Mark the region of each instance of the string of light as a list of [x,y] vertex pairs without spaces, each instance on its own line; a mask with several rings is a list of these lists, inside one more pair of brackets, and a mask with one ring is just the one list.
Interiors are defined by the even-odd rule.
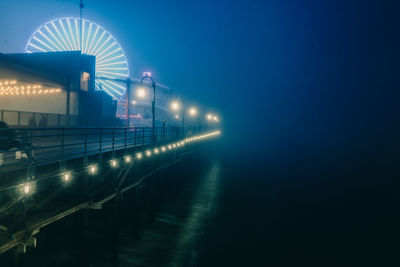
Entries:
[[[187,144],[217,136],[221,134],[221,131],[217,130],[206,134],[198,135],[182,139],[176,142],[171,143],[149,149],[143,150],[145,151],[136,152],[135,156],[131,155],[125,155],[120,159],[114,158],[109,161],[110,168],[116,168],[120,167],[122,162],[128,163],[133,163],[133,159],[137,160],[141,160],[155,156],[156,156],[162,153],[183,147]],[[20,192],[24,195],[29,195],[34,193],[36,186],[36,181],[34,180],[16,186],[19,192]],[[65,183],[69,183],[73,178],[72,171],[64,171],[60,174],[61,180]],[[86,167],[87,173],[92,176],[98,174],[100,169],[97,164],[92,164]]]
[[62,90],[59,88],[43,88],[43,86],[39,84],[29,84],[31,83],[23,84],[18,84],[18,81],[14,80],[0,80],[0,95],[11,95],[9,96],[17,95],[34,95],[51,94],[60,93]]

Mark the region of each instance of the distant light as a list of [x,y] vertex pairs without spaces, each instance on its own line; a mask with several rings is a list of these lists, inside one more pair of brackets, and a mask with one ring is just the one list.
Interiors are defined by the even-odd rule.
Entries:
[[143,72],[143,77],[151,77],[151,72]]
[[159,153],[159,149],[157,148],[155,148],[154,151],[155,154],[158,154]]
[[176,144],[173,144],[173,148],[176,148]]
[[213,119],[213,115],[211,114],[207,114],[206,118],[208,119],[206,120],[212,120]]
[[189,110],[189,115],[192,116],[196,116],[197,114],[197,109],[195,107],[191,107]]
[[137,159],[141,159],[142,157],[142,153],[137,153],[136,156]]
[[168,145],[168,149],[171,150],[172,146],[170,145]]
[[132,101],[131,102],[132,105],[136,105],[138,103],[134,100]]
[[139,99],[140,97],[141,99],[145,97],[146,95],[146,90],[143,88],[139,88],[136,93]]
[[131,156],[125,156],[125,162],[127,163],[131,162],[132,159]]
[[161,148],[162,152],[165,152],[166,150],[166,149],[163,145]]
[[178,119],[179,119],[179,115],[175,115],[175,118]]
[[95,165],[90,165],[89,168],[89,173],[93,175],[96,174],[97,170],[97,166]]
[[172,103],[171,101],[171,109],[175,111],[179,110],[180,106],[178,102],[177,101],[173,101]]
[[144,153],[146,153],[146,156],[150,157],[151,156],[151,152],[152,151],[148,150]]

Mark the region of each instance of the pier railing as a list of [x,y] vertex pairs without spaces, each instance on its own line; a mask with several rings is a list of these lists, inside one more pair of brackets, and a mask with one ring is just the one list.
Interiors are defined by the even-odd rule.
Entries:
[[135,147],[153,145],[172,141],[181,138],[187,134],[192,135],[201,129],[195,129],[176,127],[159,127],[155,128],[154,135],[151,127],[139,127],[117,128],[112,128],[0,128],[0,173],[10,167],[14,168],[36,165],[43,165],[59,161],[116,151],[131,149]]

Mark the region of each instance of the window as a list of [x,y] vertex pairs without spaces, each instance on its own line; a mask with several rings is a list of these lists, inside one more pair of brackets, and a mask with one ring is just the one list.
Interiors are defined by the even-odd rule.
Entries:
[[88,72],[82,72],[81,75],[81,82],[80,84],[81,90],[85,91],[89,91],[89,87],[90,75]]

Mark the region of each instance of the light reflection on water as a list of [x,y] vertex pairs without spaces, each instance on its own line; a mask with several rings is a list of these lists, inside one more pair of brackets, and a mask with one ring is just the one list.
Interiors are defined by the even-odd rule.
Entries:
[[218,195],[218,190],[220,167],[219,163],[215,163],[209,172],[204,178],[204,181],[202,185],[198,190],[194,198],[192,207],[188,217],[184,223],[174,250],[172,257],[171,266],[191,266],[195,263],[197,254],[196,247],[198,237],[201,235],[205,225],[206,220],[216,213],[217,204],[216,199]]
[[[191,189],[189,195],[178,200],[179,203],[175,204],[158,214],[154,223],[141,231],[141,240],[138,242],[133,241],[129,234],[122,233],[120,237],[119,252],[120,266],[195,266],[197,257],[197,246],[206,226],[208,220],[212,218],[216,213],[221,169],[219,161],[215,161],[208,170],[202,177],[195,189]],[[183,216],[180,209],[188,209]]]

